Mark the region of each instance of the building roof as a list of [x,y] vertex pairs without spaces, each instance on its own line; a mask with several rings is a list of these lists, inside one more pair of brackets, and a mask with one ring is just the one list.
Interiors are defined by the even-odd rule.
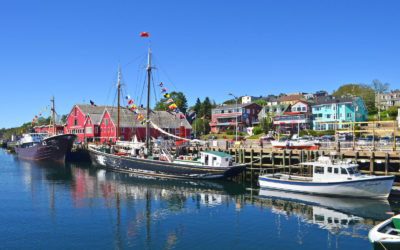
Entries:
[[351,97],[335,98],[329,97],[327,98],[321,97],[317,99],[314,105],[313,106],[321,105],[325,104],[342,103],[350,103],[358,99],[360,97]]
[[[175,113],[164,111],[155,111],[151,110],[151,115],[150,113],[151,120],[161,128],[177,128],[183,125],[186,128],[191,128],[191,126],[186,119],[180,119],[178,113],[175,117]],[[130,110],[121,106],[120,111],[120,127],[144,127],[147,125],[142,125],[139,120],[136,119],[136,115]],[[116,126],[117,120],[117,107],[106,107],[104,112],[108,111],[111,119]],[[140,107],[139,111],[145,118],[146,110]]]
[[293,101],[300,100],[302,98],[302,94],[293,94],[289,95],[280,97],[279,96],[277,100],[280,102]]
[[101,114],[103,113],[105,108],[107,107],[111,107],[113,106],[100,105],[82,104],[75,104],[81,111],[85,116],[89,114]]
[[[102,113],[101,114],[97,113],[89,113],[88,115],[90,118],[92,123],[96,125],[99,125],[101,123]],[[104,108],[103,111],[104,113]]]
[[225,109],[234,108],[238,107],[236,108],[241,108],[249,106],[253,104],[255,104],[261,107],[259,104],[255,103],[247,103],[243,104],[239,103],[237,105],[235,104],[220,105],[213,109]]
[[232,157],[231,155],[226,153],[214,151],[201,151],[201,153],[211,154],[216,156],[223,157]]

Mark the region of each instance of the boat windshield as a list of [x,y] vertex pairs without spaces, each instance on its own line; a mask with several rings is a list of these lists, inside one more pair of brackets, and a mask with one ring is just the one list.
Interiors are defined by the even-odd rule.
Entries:
[[348,170],[349,174],[353,175],[354,173],[353,168],[348,168]]

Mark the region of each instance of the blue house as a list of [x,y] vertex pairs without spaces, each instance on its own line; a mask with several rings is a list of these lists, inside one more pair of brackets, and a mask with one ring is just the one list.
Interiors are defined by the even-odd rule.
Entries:
[[[325,98],[321,98],[312,106],[313,122],[313,126],[314,130],[325,130],[334,129],[334,124],[344,122],[354,122],[367,121],[367,111],[364,103],[361,97],[349,97],[341,98],[327,97]],[[338,128],[342,128],[343,126],[339,124]]]

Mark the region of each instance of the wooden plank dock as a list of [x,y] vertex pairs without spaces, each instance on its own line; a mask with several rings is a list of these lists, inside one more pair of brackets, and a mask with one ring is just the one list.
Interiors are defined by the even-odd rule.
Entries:
[[259,173],[266,168],[286,168],[294,169],[299,168],[297,164],[304,162],[317,160],[319,156],[332,156],[344,160],[349,160],[356,162],[360,165],[360,171],[365,174],[382,175],[396,175],[396,182],[400,182],[400,151],[356,151],[348,150],[344,151],[326,150],[293,150],[285,149],[263,148],[231,148],[209,147],[188,147],[188,153],[193,155],[198,153],[200,151],[206,150],[224,152],[232,155],[237,163],[243,163],[247,165],[246,170],[242,178],[248,179],[257,178]]

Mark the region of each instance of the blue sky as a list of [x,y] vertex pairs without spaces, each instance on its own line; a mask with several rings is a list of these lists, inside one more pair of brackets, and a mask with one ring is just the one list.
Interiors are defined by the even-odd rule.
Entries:
[[55,96],[57,113],[67,114],[75,103],[88,103],[90,99],[99,104],[112,104],[114,99],[114,83],[117,78],[118,61],[121,63],[125,91],[133,96],[140,96],[143,83],[143,70],[139,67],[146,62],[147,39],[137,37],[142,30],[150,33],[155,65],[158,69],[154,73],[155,81],[163,81],[169,91],[182,91],[192,106],[198,96],[202,101],[207,95],[218,104],[229,98],[227,93],[231,92],[238,96],[247,94],[255,96],[303,91],[312,92],[323,90],[330,92],[347,83],[371,83],[374,78],[389,83],[391,88],[400,88],[400,54],[399,1],[266,1],[161,1],[15,1],[0,2],[0,77],[1,91],[0,128],[18,126],[28,121],[48,104],[51,97]]

